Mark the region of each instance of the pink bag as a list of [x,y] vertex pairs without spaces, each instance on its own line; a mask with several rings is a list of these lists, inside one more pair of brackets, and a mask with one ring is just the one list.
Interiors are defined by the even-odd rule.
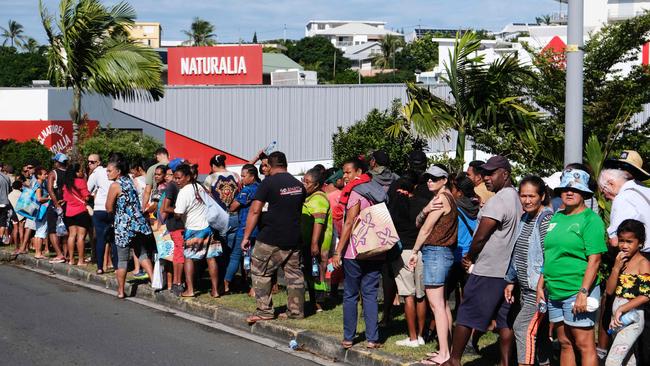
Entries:
[[362,259],[368,259],[384,253],[390,250],[399,240],[395,226],[385,203],[381,203],[366,208],[361,211],[354,224],[350,240],[355,258]]

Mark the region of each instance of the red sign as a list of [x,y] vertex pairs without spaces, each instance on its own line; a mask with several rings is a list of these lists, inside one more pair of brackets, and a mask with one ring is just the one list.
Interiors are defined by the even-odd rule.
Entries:
[[209,161],[214,155],[219,154],[226,156],[226,164],[231,165],[242,165],[248,162],[243,159],[199,142],[174,132],[167,130],[165,134],[165,145],[172,158],[176,158],[180,157],[191,162],[199,165],[199,174],[209,174],[211,169]]
[[[34,139],[50,149],[53,153],[66,152],[72,147],[73,127],[71,121],[52,121],[47,120],[43,121],[0,121],[0,139],[12,139],[21,142],[28,141]],[[94,130],[98,124],[97,121],[88,121],[87,127],[90,131]]]
[[238,46],[190,47],[177,47],[168,49],[168,85],[226,85],[249,84],[262,84],[262,45],[243,45]]

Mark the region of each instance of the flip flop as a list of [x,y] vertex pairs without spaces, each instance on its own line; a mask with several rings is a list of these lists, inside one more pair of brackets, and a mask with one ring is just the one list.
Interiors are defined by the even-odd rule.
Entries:
[[47,257],[43,256],[34,256],[34,259],[40,259],[38,260],[47,259]]
[[366,347],[368,349],[378,349],[383,347],[383,345],[379,343],[369,342],[367,342]]
[[349,349],[353,346],[353,342],[351,341],[347,341],[345,340],[341,342],[341,346],[345,349]]
[[260,321],[267,321],[275,319],[272,317],[264,317],[256,315],[252,315],[246,318],[246,322],[250,325],[252,325]]

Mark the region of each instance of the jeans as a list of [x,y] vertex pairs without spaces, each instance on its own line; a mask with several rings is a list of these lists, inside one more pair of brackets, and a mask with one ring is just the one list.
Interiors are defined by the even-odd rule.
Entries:
[[[232,281],[239,268],[242,259],[243,253],[241,249],[241,243],[243,239],[243,233],[237,235],[232,248],[230,255],[229,260],[224,279],[229,282],[233,282]],[[251,243],[255,240],[251,237]]]
[[367,342],[379,342],[378,325],[378,310],[377,295],[383,261],[344,259],[343,264],[345,277],[344,282],[343,312],[344,328],[344,340],[351,341],[355,338],[357,327],[359,293],[361,293],[363,304],[363,316],[366,327],[365,332]]
[[92,218],[95,229],[96,249],[95,251],[98,270],[103,270],[104,255],[106,243],[106,239],[105,237],[107,228],[110,224],[109,216],[106,211],[94,211]]

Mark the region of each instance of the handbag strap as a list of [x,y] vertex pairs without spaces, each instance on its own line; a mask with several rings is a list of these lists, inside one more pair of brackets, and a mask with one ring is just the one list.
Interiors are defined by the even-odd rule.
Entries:
[[473,236],[474,235],[474,231],[469,224],[465,215],[463,211],[459,208],[457,208],[460,214],[459,216],[464,224],[468,230],[471,236]]

